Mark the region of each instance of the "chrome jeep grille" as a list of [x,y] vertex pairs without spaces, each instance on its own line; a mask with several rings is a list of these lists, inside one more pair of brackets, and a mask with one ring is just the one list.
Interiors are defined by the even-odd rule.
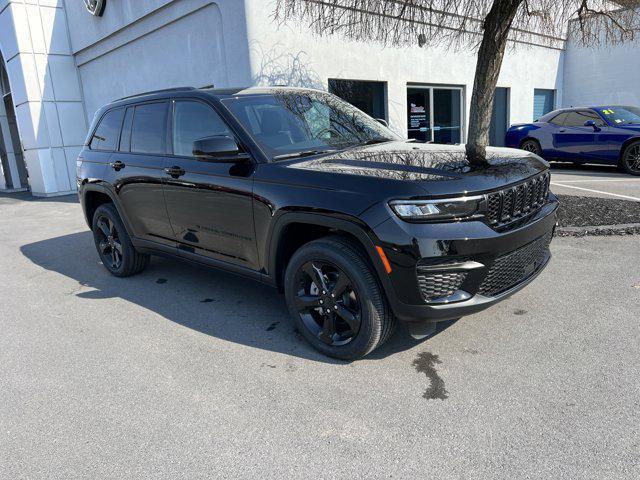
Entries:
[[502,229],[536,212],[547,202],[549,193],[550,174],[548,172],[516,185],[509,188],[487,194],[487,219],[492,227],[498,229]]

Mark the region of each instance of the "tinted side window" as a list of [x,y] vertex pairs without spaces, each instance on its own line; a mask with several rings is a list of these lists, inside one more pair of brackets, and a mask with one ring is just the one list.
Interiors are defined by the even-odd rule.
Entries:
[[585,112],[580,112],[582,113],[587,117],[589,117],[584,120],[591,120],[595,121],[596,125],[601,127],[602,126],[606,126],[605,122],[600,115],[593,111],[583,111]]
[[131,138],[131,152],[154,154],[165,154],[166,135],[167,103],[154,103],[135,106]]
[[230,131],[224,122],[216,112],[210,107],[200,102],[188,101],[179,101],[175,103],[173,130],[173,149],[175,155],[186,156],[192,156],[193,144],[195,140],[210,136],[221,135],[232,135]]
[[120,108],[111,111],[104,115],[93,136],[90,142],[90,148],[93,150],[114,150],[117,145],[124,112],[124,108]]
[[585,122],[590,120],[595,121],[597,125],[602,126],[604,123],[598,115],[593,112],[583,111],[576,111],[574,112],[570,112],[565,122],[565,126],[580,127],[584,126]]
[[548,122],[556,125],[561,126],[563,125],[568,115],[565,111],[556,116],[551,120]]

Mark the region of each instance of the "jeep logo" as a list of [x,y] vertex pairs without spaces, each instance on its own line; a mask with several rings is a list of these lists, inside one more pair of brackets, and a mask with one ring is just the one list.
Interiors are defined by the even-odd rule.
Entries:
[[87,9],[92,15],[100,17],[103,15],[106,4],[106,0],[84,0]]

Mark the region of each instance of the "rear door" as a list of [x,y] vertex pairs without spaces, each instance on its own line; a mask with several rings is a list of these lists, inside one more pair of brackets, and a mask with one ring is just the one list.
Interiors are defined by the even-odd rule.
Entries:
[[111,171],[108,167],[114,152],[118,147],[118,142],[125,112],[125,108],[120,107],[108,111],[98,120],[97,125],[87,145],[83,150],[81,154],[82,164],[82,172],[78,175],[83,178],[87,178],[104,179],[109,180],[109,173],[104,174]]
[[164,177],[167,147],[167,136],[169,101],[156,101],[127,107],[125,114],[118,150],[112,155],[109,168],[111,177],[111,182],[117,195],[123,210],[136,238],[164,245],[175,246],[175,241],[165,206],[162,181]]
[[171,135],[172,153],[168,166],[172,173],[165,174],[165,194],[167,209],[181,256],[190,257],[197,255],[254,270],[258,270],[258,261],[254,230],[252,198],[254,165],[204,162],[196,160],[192,154],[194,140],[217,135],[235,136],[224,121],[211,105],[199,100],[177,99],[173,104]]

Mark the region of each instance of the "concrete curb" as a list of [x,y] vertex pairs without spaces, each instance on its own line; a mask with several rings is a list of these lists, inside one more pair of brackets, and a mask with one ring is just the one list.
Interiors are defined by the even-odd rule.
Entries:
[[570,227],[557,227],[555,235],[559,237],[563,237],[604,236],[617,236],[640,235],[640,223],[635,223],[631,224],[608,225],[596,226]]

